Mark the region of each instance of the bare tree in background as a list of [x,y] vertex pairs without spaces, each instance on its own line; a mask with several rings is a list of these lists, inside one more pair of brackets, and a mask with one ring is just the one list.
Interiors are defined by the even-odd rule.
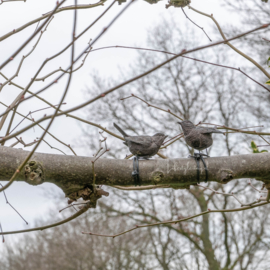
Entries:
[[[184,116],[183,119],[190,119],[194,122],[204,122],[223,123],[227,126],[235,127],[252,125],[260,121],[256,116],[249,105],[256,90],[250,89],[251,94],[244,104],[242,101],[246,83],[246,79],[237,75],[233,71],[215,67],[189,59],[179,58],[174,62],[165,66],[152,75],[140,80],[133,84],[131,89],[114,94],[114,100],[120,100],[124,97],[124,93],[128,91],[137,95],[151,104],[165,108]],[[177,226],[166,225],[168,231],[161,228],[151,231],[151,237],[162,246],[164,238],[177,249],[170,254],[181,254],[182,262],[189,269],[204,267],[211,269],[254,269],[254,265],[261,264],[266,265],[265,253],[269,247],[264,240],[270,237],[266,229],[269,225],[269,219],[264,223],[266,212],[259,216],[254,213],[234,215],[222,213],[219,217],[204,217],[201,221],[182,223]],[[130,193],[117,191],[117,197],[122,198],[122,203],[116,208],[113,203],[107,206],[107,210],[113,213],[118,217],[129,214],[131,220],[150,223],[181,218],[183,209],[188,213],[192,213],[194,209],[206,210],[213,207],[217,208],[236,207],[235,203],[226,197],[225,201],[221,201],[213,191],[206,195],[201,189],[197,188],[188,192],[168,190],[153,192],[144,196],[139,194],[130,200]],[[151,108],[137,100],[126,100],[113,104],[105,97],[91,112],[100,123],[111,128],[111,122],[116,118],[130,134],[138,134],[138,130],[147,133],[150,129],[153,133],[157,131],[156,126],[171,133],[176,133],[178,128],[174,117],[163,112],[159,113],[155,108]],[[181,30],[172,26],[176,23],[172,20],[162,22],[149,31],[147,48],[169,52],[175,52],[179,47],[186,48],[193,47],[195,34],[183,34]],[[222,155],[229,155],[248,151],[251,138],[246,135],[228,134],[216,148],[215,152]],[[161,53],[153,58],[153,52],[139,51],[138,59],[133,66],[132,75],[139,70],[143,72],[146,66],[153,66],[168,56]],[[162,248],[156,248],[156,253],[163,269],[173,269],[174,262],[169,255],[162,258]],[[91,86],[86,92],[90,97],[98,89],[104,89],[108,88],[100,76],[95,75],[91,77],[96,87]],[[179,140],[178,145],[171,148],[166,154],[172,156],[187,155],[187,147],[184,141]],[[226,187],[226,191],[233,191],[237,194],[245,189],[246,183],[238,182]],[[215,63],[224,64],[225,59],[219,56],[227,53],[213,50],[216,59]],[[87,139],[92,130],[88,128],[85,132],[84,144],[92,148],[96,146]],[[127,149],[123,147],[121,151],[110,151],[112,157],[122,157]],[[195,58],[206,60],[210,58],[211,53],[207,54],[198,53]],[[213,185],[214,190],[225,192],[223,185]],[[256,222],[250,218],[255,214]],[[234,254],[230,250],[236,250],[238,255]],[[161,76],[165,76],[166,80],[160,80]],[[86,117],[90,115],[90,111],[86,111]],[[130,211],[121,211],[127,207]],[[194,79],[192,87],[190,78]],[[170,258],[168,265],[166,258]],[[246,235],[241,234],[242,229]],[[130,73],[125,75],[130,78]],[[107,80],[112,82],[113,78]],[[256,224],[245,224],[251,222]]]
[[[230,2],[224,1],[224,5],[232,12],[237,13],[243,25],[250,26],[254,26],[262,24],[269,20],[270,12],[270,8],[269,3],[266,5],[259,5],[262,4],[258,1],[252,0],[244,1],[240,1]],[[264,67],[268,67],[267,60],[270,56],[270,46],[269,39],[269,35],[260,34],[259,37],[255,36],[245,37],[245,47],[250,46],[257,49],[252,51],[252,55],[258,59],[260,64]],[[249,99],[242,99],[247,105],[251,107],[253,112],[260,121],[265,122],[269,121],[270,113],[268,109],[270,103],[270,99],[269,95],[264,98],[261,92],[255,92],[247,92]],[[256,68],[252,68],[252,73],[257,74],[257,76],[261,78],[261,80],[265,80],[265,78]],[[235,24],[232,31],[235,33],[241,31]],[[248,101],[251,97],[255,101],[251,103]],[[259,102],[261,106],[256,106],[254,105]]]
[[[101,124],[113,130],[112,123],[116,117],[126,131],[131,134],[154,133],[160,130],[166,130],[168,134],[176,134],[181,132],[177,120],[172,115],[159,111],[136,99],[127,99],[122,101],[121,99],[134,94],[151,104],[173,112],[185,119],[189,119],[194,122],[224,123],[225,126],[237,127],[254,125],[257,121],[248,105],[242,102],[242,87],[246,82],[246,78],[238,75],[235,71],[228,70],[182,57],[161,68],[157,71],[112,94],[113,99],[119,102],[111,102],[111,96],[106,97],[96,103],[91,111],[85,110],[85,117],[90,121],[93,117]],[[185,33],[179,28],[171,27],[176,24],[173,20],[167,21],[161,19],[160,24],[149,31],[147,47],[161,52],[138,50],[138,57],[135,63],[132,63],[130,72],[121,71],[121,78],[128,78],[151,67],[156,65],[160,62],[168,59],[170,55],[163,52],[176,52],[181,48],[190,48],[195,46],[197,37],[194,32]],[[228,140],[229,136],[228,132],[226,141],[222,140],[223,147],[218,146],[214,151],[220,155],[230,155],[234,148],[233,154],[243,153],[243,146],[247,148],[247,137],[236,134],[233,135],[233,140]],[[115,82],[115,78],[104,79],[102,75],[96,74],[91,76],[93,83],[84,93],[90,97],[96,92],[111,87]],[[218,64],[226,63],[226,49],[219,49],[208,52],[199,52],[191,56],[206,61],[211,57]],[[173,157],[182,156],[187,156],[192,149],[188,149],[183,139],[179,139],[173,147],[166,149],[166,154]],[[96,141],[88,141],[89,134],[95,135],[95,130],[85,125],[85,138],[83,146],[89,142],[90,149],[96,146]],[[122,151],[109,151],[111,156],[120,158],[127,154],[127,150],[124,146]],[[102,50],[93,53],[102,54]],[[119,147],[123,144],[117,140]],[[219,140],[218,136],[215,140]]]
[[[117,79],[105,78],[98,75],[92,76],[93,82],[83,103],[65,110],[61,107],[69,90],[72,77],[78,68],[82,68],[88,56],[113,48],[97,48],[95,43],[133,3],[125,3],[124,7],[113,19],[79,54],[75,53],[75,44],[116,2],[121,3],[125,1],[118,0],[111,3],[103,13],[80,33],[76,33],[77,9],[85,9],[102,5],[107,1],[91,5],[79,5],[76,0],[72,6],[61,7],[66,1],[58,2],[54,10],[31,22],[1,37],[0,42],[37,22],[41,22],[33,34],[8,58],[0,64],[1,75],[4,81],[0,86],[2,91],[11,85],[20,91],[5,108],[1,115],[0,126],[4,131],[1,141],[0,180],[10,180],[0,187],[0,192],[4,192],[16,179],[35,185],[50,182],[61,188],[69,199],[69,207],[79,207],[70,216],[59,222],[42,224],[38,227],[16,231],[3,231],[0,235],[13,234],[47,229],[63,225],[59,230],[60,238],[56,238],[58,230],[46,232],[36,243],[35,238],[28,240],[32,249],[38,248],[40,252],[46,251],[46,256],[39,258],[35,252],[24,252],[26,246],[20,245],[24,258],[20,261],[16,252],[10,249],[5,261],[7,269],[33,268],[55,269],[72,267],[78,269],[93,267],[93,269],[152,269],[179,269],[179,265],[184,269],[253,269],[267,265],[269,235],[267,228],[269,221],[266,215],[270,198],[269,169],[269,153],[253,154],[247,151],[251,138],[268,143],[269,134],[256,123],[268,123],[254,112],[248,104],[253,102],[254,93],[261,92],[263,101],[269,98],[269,90],[262,79],[258,80],[255,75],[259,72],[270,80],[268,70],[254,60],[252,53],[248,55],[236,48],[233,42],[250,33],[267,29],[270,23],[249,29],[245,32],[226,37],[214,16],[200,11],[189,5],[191,13],[208,17],[217,26],[221,39],[198,48],[198,36],[190,31],[184,33],[171,21],[163,21],[161,26],[154,28],[148,38],[148,49],[118,46],[117,50],[137,50],[139,54],[137,61],[130,66],[130,70]],[[151,133],[163,129],[175,140],[164,144],[159,154],[164,160],[144,161],[142,187],[132,187],[131,161],[118,159],[128,154],[119,142],[122,138],[112,129],[112,123],[117,120],[131,134]],[[183,141],[176,119],[188,119],[198,124],[216,125],[227,132],[225,140],[217,139],[210,155],[224,155],[207,159],[211,184],[208,186],[197,184],[195,162],[185,157],[192,152]],[[52,20],[54,14],[70,9],[74,10],[71,38],[67,46],[49,58],[44,58],[25,86],[13,81],[20,73],[25,58],[33,52]],[[91,129],[86,129],[85,145],[96,152],[93,158],[78,157],[72,147],[58,138],[49,131],[54,119],[65,116],[90,125]],[[45,140],[45,135],[49,135],[76,156],[50,155],[36,153],[37,146],[43,142],[60,151]],[[91,250],[91,265],[88,253],[78,254],[72,244],[74,240],[72,233],[78,221],[84,228],[84,235],[80,235],[80,239],[87,239],[85,244],[98,246]],[[71,53],[67,67],[53,70],[41,76],[40,72],[48,62],[62,54],[68,49]],[[63,76],[68,78],[59,102],[54,103],[39,95],[61,81]],[[35,98],[55,110],[51,115],[42,115],[47,108],[39,108],[26,116],[20,112],[21,104]],[[40,36],[32,50],[19,61],[17,69],[12,76],[5,75],[4,70],[36,36]],[[229,62],[230,49],[258,69],[253,73],[233,66],[234,61]],[[102,201],[100,211],[89,211],[91,218],[79,217],[90,208],[95,208],[98,200],[107,193],[100,188],[102,184],[114,187],[109,202]],[[43,130],[41,136],[28,143],[18,136],[38,125]],[[35,82],[51,80],[46,86],[34,92],[30,90]],[[190,1],[171,1],[167,6],[186,7]],[[99,140],[93,126],[106,132],[112,147],[107,148],[107,137],[102,133]],[[67,242],[67,249],[54,249],[56,239]],[[91,105],[83,118],[72,113]],[[31,152],[16,150],[15,145],[32,146]],[[118,160],[101,158],[106,152]],[[248,187],[244,178],[256,178]],[[258,190],[259,181],[263,181],[265,189]],[[33,119],[32,113],[41,113],[38,120]],[[81,203],[70,204],[81,198],[85,200]],[[75,219],[70,227],[63,224]],[[200,171],[201,179],[206,176],[204,171]],[[203,35],[211,39],[200,26]],[[63,255],[61,259],[55,257],[57,253]],[[162,189],[150,191],[142,190],[158,188]],[[31,124],[20,123],[27,119]],[[3,145],[10,140],[9,148]],[[63,250],[70,254],[68,260]],[[36,259],[29,262],[28,256]],[[224,43],[229,46],[216,47]],[[230,182],[226,187],[220,185]],[[80,59],[81,65],[75,66]],[[246,84],[252,84],[247,90]],[[44,120],[48,124],[43,128]],[[259,152],[255,145],[254,151]],[[178,190],[185,188],[189,191]]]

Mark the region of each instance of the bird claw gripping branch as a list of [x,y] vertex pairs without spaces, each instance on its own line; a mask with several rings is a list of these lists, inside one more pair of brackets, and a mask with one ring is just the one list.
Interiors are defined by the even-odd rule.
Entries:
[[[213,143],[212,134],[215,133],[219,133],[225,135],[225,133],[220,131],[215,128],[199,127],[195,126],[191,121],[185,120],[187,121],[178,122],[181,126],[183,130],[184,136],[184,138],[187,144],[193,148],[199,150],[199,152],[202,150],[206,149],[212,145]],[[197,166],[197,180],[199,184],[200,180],[200,166],[199,162],[201,159],[204,165],[206,176],[205,182],[207,182],[208,178],[208,169],[205,162],[203,158],[203,156],[207,156],[208,157],[209,156],[204,154],[198,153],[191,157],[195,158]]]
[[134,185],[137,186],[137,185],[141,186],[141,183],[139,175],[139,159],[137,155],[136,154],[133,160],[133,168],[132,175],[134,179]]
[[205,170],[205,174],[206,174],[204,182],[207,183],[208,179],[208,169],[206,164],[203,158],[204,154],[198,153],[194,153],[194,156],[189,156],[195,159],[197,166],[197,183],[200,183],[200,160],[202,160]]

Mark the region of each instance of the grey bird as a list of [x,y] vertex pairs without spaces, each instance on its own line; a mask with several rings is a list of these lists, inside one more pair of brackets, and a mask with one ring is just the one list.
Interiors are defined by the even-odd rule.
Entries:
[[[205,169],[205,182],[209,181],[208,180],[208,169],[206,164],[202,156],[208,156],[207,150],[208,146],[209,147],[213,144],[212,133],[221,133],[225,135],[226,134],[220,131],[215,128],[199,127],[195,126],[191,121],[185,120],[187,121],[178,122],[181,126],[183,131],[185,140],[188,145],[195,149],[199,151],[198,153],[194,153],[194,156],[190,156],[196,159],[195,160],[197,165],[197,182],[200,183],[200,160],[202,161]],[[201,154],[200,151],[204,149],[206,149],[206,151],[207,155],[203,154]]]
[[139,136],[130,136],[121,129],[118,125],[114,123],[115,128],[122,134],[125,140],[124,144],[128,146],[131,153],[136,156],[141,157],[148,158],[156,154],[159,150],[162,144],[167,136],[163,133],[157,133],[152,136],[143,135]]
[[212,133],[220,133],[225,135],[225,133],[218,130],[216,128],[200,127],[195,126],[191,121],[187,121],[177,122],[177,123],[181,125],[186,143],[193,148],[200,151],[206,149],[206,154],[207,152],[207,148],[211,146],[213,144]]

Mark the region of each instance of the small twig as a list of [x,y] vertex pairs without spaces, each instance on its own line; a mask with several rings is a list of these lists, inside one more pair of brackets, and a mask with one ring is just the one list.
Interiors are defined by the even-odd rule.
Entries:
[[152,107],[157,109],[168,113],[181,120],[183,120],[183,119],[170,111],[170,109],[166,110],[156,106],[152,105],[143,99],[133,94],[130,94],[132,95],[124,98],[119,99],[122,100],[123,100],[134,97],[135,98],[139,99],[140,100],[146,104],[149,106],[147,107]]
[[[24,220],[27,225],[28,225],[28,223],[22,216],[9,202],[5,193],[5,191],[3,191],[3,192],[6,202],[18,215]],[[0,184],[2,187],[4,186],[0,183]],[[1,227],[1,223],[0,225]],[[2,229],[1,230],[2,232]]]
[[29,52],[27,55],[23,55],[21,60],[18,66],[17,70],[14,75],[9,78],[8,80],[1,84],[0,88],[0,92],[2,90],[4,86],[11,82],[14,78],[19,76],[19,73],[23,64],[24,60],[34,51],[38,44],[41,39],[42,36],[47,29],[50,23],[53,19],[55,17],[52,17],[48,22],[43,31],[41,29],[40,34],[40,35],[38,39],[31,50]]
[[21,1],[25,2],[28,0],[1,0],[0,5],[5,4],[3,3],[14,2],[20,1],[23,2]]
[[[0,232],[2,233],[3,232],[1,222],[0,223]],[[4,244],[5,240],[4,235],[2,235],[2,241]]]
[[[262,132],[258,132],[254,130],[252,131],[243,131],[242,129],[250,128],[251,127],[241,128],[231,128],[224,125],[219,125],[210,123],[206,123],[202,122],[199,124],[204,124],[216,126],[218,130],[219,129],[224,129],[228,130],[235,131],[234,133],[238,132],[241,133],[255,135],[261,136],[259,135],[270,135],[270,133]],[[262,126],[257,126],[260,127]]]
[[0,235],[4,235],[13,234],[21,233],[34,231],[43,230],[54,227],[59,226],[68,222],[78,217],[84,213],[90,208],[92,207],[92,206],[91,202],[87,202],[80,210],[68,218],[65,219],[59,222],[48,225],[35,228],[22,230],[15,231],[1,232]]
[[203,28],[204,27],[201,27],[198,25],[188,17],[183,8],[181,7],[182,10],[187,19],[190,21],[199,28],[203,31],[209,40],[211,43],[212,41]]
[[[16,113],[17,109],[17,106],[16,106],[13,111],[12,116],[9,122],[7,130],[5,136],[8,136],[10,134],[10,130],[12,126]],[[3,142],[0,144],[4,146],[5,142]]]
[[90,232],[82,232],[82,234],[87,234],[89,235],[107,237],[114,238],[132,231],[140,228],[156,226],[170,224],[176,224],[185,221],[201,216],[208,214],[214,213],[231,212],[235,212],[242,211],[254,208],[268,204],[268,202],[264,202],[259,204],[243,207],[240,208],[215,210],[208,209],[208,210],[195,215],[194,215],[184,218],[176,220],[166,221],[160,222],[144,225],[137,225],[134,227],[130,229],[114,235],[109,235],[97,234]]
[[[45,79],[58,72],[61,71],[65,73],[70,73],[70,71],[67,71],[63,69],[60,66],[59,69],[57,69],[44,76],[40,78],[35,79],[35,81],[45,81]],[[82,60],[81,66],[80,64],[75,70],[74,68],[73,73],[80,69],[84,64],[86,59],[90,52],[92,48],[91,46],[89,50],[89,51],[86,52],[86,55]]]
[[259,190],[254,186],[252,185],[251,180],[250,178],[248,183],[252,188],[260,193],[266,193],[268,192],[263,190]]
[[20,141],[16,141],[16,142],[10,145],[9,147],[13,147],[17,145],[19,142]]
[[[265,90],[269,91],[269,89],[265,86],[250,76],[239,68],[218,64],[202,60],[186,56],[182,55],[180,56],[184,58],[185,58],[199,62],[216,66],[224,68],[230,69],[241,72],[244,75],[248,78],[255,82],[257,84],[264,88]],[[136,47],[126,46],[122,46],[116,45],[114,46],[108,46],[95,49],[92,50],[92,52],[100,50],[114,48],[118,48],[131,49],[148,51],[164,53],[171,55],[177,55],[177,54],[161,50],[152,49]],[[183,50],[184,52],[186,51],[184,50]]]
[[[181,133],[173,137],[165,142],[163,142],[163,144],[161,145],[163,145],[176,138],[179,139],[183,134],[184,133]],[[178,136],[179,138],[177,138]]]
[[80,205],[84,205],[88,203],[89,202],[85,202],[81,203],[71,204],[64,208],[60,210],[59,209],[59,213],[69,208],[70,207]]
[[[34,111],[30,111],[25,117],[24,115],[24,118],[12,129],[13,130],[8,133],[11,134],[24,120],[28,118],[27,117],[30,115],[32,118],[32,119],[33,121],[33,117],[31,115],[31,114],[44,110],[49,109],[52,107],[48,107],[40,109]],[[60,105],[58,104],[53,106],[55,106],[55,107]],[[64,105],[67,103],[62,103],[62,105]]]
[[268,189],[267,194],[266,201],[269,202],[270,200],[270,189]]
[[181,136],[175,139],[171,142],[169,144],[165,145],[159,149],[164,149],[165,147],[165,149],[170,145],[177,141],[181,138],[185,136],[183,135],[181,135]]
[[[105,131],[101,131],[103,132],[99,132],[99,133],[103,139],[102,141],[100,138],[99,143],[99,148],[96,153],[96,154],[92,155],[96,158],[92,161],[91,160],[92,165],[93,181],[93,186],[95,186],[96,176],[95,172],[95,168],[94,166],[96,161],[104,154],[108,151],[110,150],[107,147],[106,141],[107,137],[105,137],[101,134]],[[104,143],[105,147],[105,148],[103,151],[102,143]]]
[[37,143],[39,140],[34,140],[34,141],[27,144],[23,141],[22,137],[19,138],[19,140],[16,136],[15,138],[17,139],[18,143],[21,143],[24,147],[28,147],[33,145]]
[[[258,68],[269,78],[270,78],[270,75],[262,66],[249,56],[244,53],[231,44],[224,34],[219,24],[212,14],[210,15],[195,9],[189,5],[188,7],[194,11],[200,14],[209,18],[214,22],[218,29],[224,41],[224,44],[228,45],[228,46],[240,55],[248,60],[252,63]],[[270,25],[269,24],[265,24],[266,27]],[[240,71],[240,68],[239,69]],[[269,92],[269,89],[268,90]]]
[[261,137],[268,145],[266,146],[269,146],[270,144],[267,140],[260,135],[258,136]]
[[[56,137],[51,133],[48,130],[47,134],[48,134],[57,141],[70,149],[73,153],[73,154],[77,156],[77,155],[70,145],[71,144],[67,144],[62,141]],[[16,113],[22,117],[28,119],[26,120],[32,121],[31,119],[26,116],[25,116],[20,113],[16,111]],[[19,143],[18,141],[16,142],[9,146],[9,147],[13,147]],[[0,101],[0,104],[5,105],[3,106],[8,107],[7,105]],[[38,125],[41,129],[45,130],[39,123]],[[65,104],[67,103],[62,103]]]
[[[59,151],[65,155],[66,155],[66,153],[59,149],[50,145],[48,142],[43,139],[43,143],[44,142],[52,149],[58,150]],[[38,139],[38,138],[37,137],[37,139]]]
[[232,191],[232,193],[228,193],[220,192],[208,187],[203,186],[199,184],[197,184],[197,186],[202,188],[210,190],[216,194],[219,194],[227,196],[231,196],[240,203],[241,207],[246,206],[251,206],[261,201],[261,199],[257,199],[257,200],[251,203],[247,204],[242,203],[239,198],[238,199]]
[[[95,4],[91,4],[77,5],[76,6],[74,5],[66,6],[59,9],[58,12],[60,12],[64,10],[81,9],[85,9],[98,6],[101,5],[103,6],[106,1],[107,0],[103,0],[99,1],[99,2]],[[53,11],[49,11],[49,12],[42,14],[42,16],[47,16]]]
[[264,40],[270,42],[270,40],[269,40],[265,38],[261,38]]
[[21,52],[24,48],[42,29],[50,20],[51,18],[54,14],[66,0],[62,0],[59,4],[58,2],[57,4],[53,11],[48,16],[48,17],[37,30],[13,53],[9,58],[0,65],[0,70],[1,70],[11,61]]

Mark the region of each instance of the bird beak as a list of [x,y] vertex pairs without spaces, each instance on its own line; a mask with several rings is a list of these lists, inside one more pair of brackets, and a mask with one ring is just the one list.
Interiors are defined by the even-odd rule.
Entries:
[[181,122],[176,122],[181,125],[183,123]]

